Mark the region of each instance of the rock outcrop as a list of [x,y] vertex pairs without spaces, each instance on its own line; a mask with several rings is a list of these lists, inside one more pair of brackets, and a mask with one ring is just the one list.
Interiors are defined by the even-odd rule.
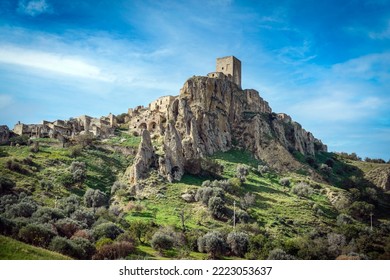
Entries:
[[8,127],[9,126],[3,125],[1,125],[0,128],[0,144],[7,144],[9,140],[10,136],[10,131]]
[[262,99],[257,91],[252,89],[243,90],[230,80],[205,77],[193,77],[186,81],[178,96],[167,109],[167,126],[163,134],[164,144],[164,155],[160,156],[158,162],[160,174],[171,180],[179,180],[185,172],[196,174],[201,171],[200,158],[210,155],[218,151],[227,151],[232,148],[241,148],[251,151],[258,159],[262,160],[276,170],[285,171],[302,167],[300,163],[293,158],[291,151],[297,151],[305,155],[313,155],[319,151],[327,151],[326,147],[310,133],[306,131],[288,115],[273,113],[268,103]]
[[390,168],[389,166],[385,166],[383,167],[378,167],[370,171],[366,174],[366,178],[376,186],[385,190],[385,191],[390,190]]
[[125,173],[125,176],[128,180],[130,184],[135,184],[141,179],[145,179],[147,176],[151,168],[156,167],[156,157],[154,149],[151,140],[150,134],[148,130],[143,130],[142,135],[141,142],[139,146],[138,151],[134,160],[134,164],[127,169]]

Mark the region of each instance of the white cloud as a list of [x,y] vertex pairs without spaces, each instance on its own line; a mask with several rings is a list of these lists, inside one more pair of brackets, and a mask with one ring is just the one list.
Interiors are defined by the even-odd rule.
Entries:
[[0,46],[0,62],[19,65],[21,66],[37,68],[43,70],[60,74],[104,81],[111,81],[115,78],[111,76],[103,74],[101,69],[94,65],[88,63],[77,57],[71,57],[56,53],[50,53],[38,51],[12,46]]
[[37,16],[46,13],[52,13],[52,9],[50,5],[45,1],[47,0],[30,0],[32,1],[20,0],[19,3],[18,8],[18,12],[32,16]]
[[0,109],[3,109],[8,107],[8,106],[12,104],[13,100],[12,96],[3,94],[0,94]]

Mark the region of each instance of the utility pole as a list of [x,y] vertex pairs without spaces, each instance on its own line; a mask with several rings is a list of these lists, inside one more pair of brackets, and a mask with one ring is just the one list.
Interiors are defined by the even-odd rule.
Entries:
[[233,204],[234,206],[234,210],[233,223],[233,227],[235,231],[236,224],[236,220],[235,209],[236,204],[235,200]]
[[370,220],[371,226],[370,227],[371,233],[373,230],[373,223],[372,216],[373,218],[373,213],[370,213]]

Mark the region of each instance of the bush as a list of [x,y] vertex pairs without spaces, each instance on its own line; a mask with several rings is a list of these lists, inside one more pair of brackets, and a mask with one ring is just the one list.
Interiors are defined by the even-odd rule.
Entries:
[[208,203],[208,208],[210,211],[213,217],[216,218],[220,219],[226,214],[226,210],[225,203],[220,197],[214,196],[212,197],[211,197]]
[[242,181],[240,182],[245,182],[246,178],[246,177],[249,173],[249,169],[248,166],[242,164],[238,164],[236,168],[236,177],[240,179]]
[[35,222],[44,223],[54,222],[65,217],[65,215],[64,211],[61,210],[56,208],[44,207],[39,207],[37,211],[32,215],[32,218]]
[[319,168],[321,172],[322,171],[325,175],[330,175],[332,172],[332,168],[326,164],[322,163],[324,164],[321,164]]
[[73,236],[75,232],[81,229],[82,227],[79,222],[76,221],[69,218],[59,219],[55,224],[55,226],[57,230],[59,235],[62,236],[69,238]]
[[246,193],[242,199],[241,197],[240,204],[243,209],[247,209],[252,206],[253,206],[255,202],[255,198],[256,198],[254,194],[250,193]]
[[283,186],[288,187],[290,186],[290,179],[288,178],[282,178],[279,180],[279,184]]
[[71,163],[70,169],[71,175],[72,173],[73,182],[78,183],[83,183],[86,178],[86,166],[85,162],[81,162],[75,161]]
[[263,176],[270,171],[269,167],[265,165],[258,165],[258,172]]
[[228,234],[227,239],[227,244],[229,245],[230,249],[236,256],[243,257],[248,250],[249,240],[249,239],[248,235],[242,232],[232,232]]
[[84,202],[87,207],[95,207],[93,208],[105,206],[108,204],[108,199],[105,193],[104,193],[99,190],[88,189],[85,193],[83,199],[84,197]]
[[236,212],[236,221],[238,221],[240,223],[248,223],[250,218],[249,214],[246,211],[239,209]]
[[55,236],[57,237],[54,237],[50,244],[49,249],[74,258],[80,258],[82,254],[82,250],[72,241],[63,237]]
[[77,145],[69,147],[69,153],[70,157],[74,158],[82,155],[82,153],[83,147],[80,145]]
[[55,235],[55,233],[50,229],[46,226],[39,224],[29,224],[24,227],[21,228],[18,235],[19,239],[27,243],[31,244],[35,246],[47,247],[51,240]]
[[4,195],[0,196],[0,213],[3,213],[8,208],[12,205],[17,203],[18,201],[18,197],[16,195],[10,194],[8,195]]
[[9,159],[11,160],[7,160],[5,164],[5,167],[10,170],[22,174],[26,175],[29,174],[29,171],[24,168],[18,161],[14,159]]
[[196,193],[195,198],[196,201],[200,201],[207,206],[211,197],[220,197],[223,201],[224,197],[224,192],[221,188],[205,187],[203,188],[199,188]]
[[169,235],[161,231],[157,231],[153,236],[151,240],[151,244],[152,248],[161,252],[164,250],[167,250],[172,248],[174,243],[174,239]]
[[274,249],[269,253],[268,260],[295,260],[295,257],[291,255],[286,253],[284,250],[277,248],[275,249]]
[[91,227],[96,220],[93,212],[85,209],[78,209],[72,213],[71,218],[84,224],[88,227]]
[[203,236],[198,239],[198,248],[199,252],[205,252],[209,254],[212,259],[214,259],[217,257],[222,255],[226,250],[226,244],[221,234],[217,232],[209,232]]
[[11,137],[9,140],[9,142],[13,142],[15,144],[23,145],[27,145],[29,141],[29,137],[26,135],[23,135],[19,136]]
[[65,171],[58,176],[56,180],[58,184],[59,184],[67,188],[71,187],[72,186],[74,182],[73,181],[73,176],[69,171]]
[[111,244],[107,244],[98,249],[96,253],[93,257],[93,259],[98,260],[112,260],[121,259],[126,257],[130,254],[134,252],[135,248],[134,244],[130,242],[126,241],[122,241],[118,242],[115,242]]
[[15,217],[31,217],[33,214],[37,209],[37,205],[34,203],[30,201],[22,201],[18,203],[11,206],[7,212],[10,216]]
[[332,255],[335,258],[341,254],[342,250],[342,249],[346,244],[346,239],[344,235],[340,234],[332,233],[328,233],[327,237],[328,243],[328,250]]
[[79,209],[80,205],[80,199],[77,195],[73,194],[72,194],[67,197],[65,197],[59,200],[58,205],[58,207],[64,211],[68,216],[74,212],[77,210],[75,209]]
[[127,185],[121,182],[118,181],[114,182],[114,183],[111,188],[111,195],[113,195],[117,193],[117,192],[121,190],[125,190],[127,187]]
[[30,152],[35,153],[39,152],[39,142],[35,141],[30,148]]
[[15,182],[8,178],[1,176],[0,179],[0,194],[3,194],[8,193],[16,186]]
[[82,259],[86,260],[91,259],[94,254],[95,254],[96,250],[94,246],[88,239],[80,237],[76,237],[71,239],[71,240],[75,245],[77,249],[78,247],[77,253],[78,251],[78,259]]
[[0,216],[0,234],[5,235],[14,235],[17,228],[15,223],[11,220],[4,217]]
[[109,238],[113,240],[119,235],[124,231],[115,224],[111,222],[108,222],[97,225],[93,230],[93,234],[95,238],[95,239],[99,239],[103,237],[105,237]]
[[313,192],[313,188],[311,187],[307,184],[303,182],[301,182],[297,184],[293,186],[293,187],[291,190],[292,192],[300,197],[309,197]]
[[348,209],[348,213],[353,217],[360,220],[364,220],[368,218],[371,212],[372,213],[373,212],[375,208],[374,205],[368,203],[363,201],[354,201]]

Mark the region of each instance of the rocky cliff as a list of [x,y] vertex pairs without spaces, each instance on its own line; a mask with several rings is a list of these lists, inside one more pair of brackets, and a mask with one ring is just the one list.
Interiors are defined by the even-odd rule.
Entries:
[[257,91],[252,89],[242,90],[234,83],[226,80],[204,77],[193,77],[186,81],[178,96],[169,107],[167,119],[167,126],[163,134],[163,153],[158,161],[159,173],[172,180],[179,180],[185,172],[196,173],[200,172],[200,158],[210,155],[218,151],[226,151],[232,148],[242,148],[250,151],[259,159],[263,161],[276,170],[283,171],[301,168],[300,163],[295,160],[290,152],[297,151],[305,155],[313,155],[319,151],[326,151],[327,147],[323,144],[310,133],[306,131],[286,114],[275,114],[266,101],[262,99]]

